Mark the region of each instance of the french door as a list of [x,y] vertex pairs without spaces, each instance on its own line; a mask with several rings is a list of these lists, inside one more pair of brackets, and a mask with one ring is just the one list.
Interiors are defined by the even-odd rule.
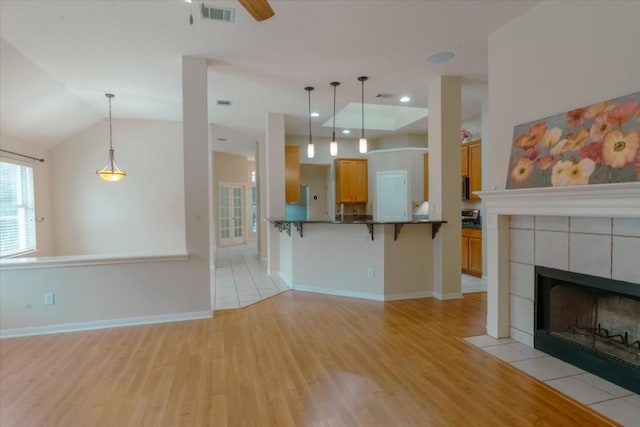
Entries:
[[244,220],[244,185],[220,183],[219,188],[219,243],[221,246],[228,245],[240,244],[245,242]]

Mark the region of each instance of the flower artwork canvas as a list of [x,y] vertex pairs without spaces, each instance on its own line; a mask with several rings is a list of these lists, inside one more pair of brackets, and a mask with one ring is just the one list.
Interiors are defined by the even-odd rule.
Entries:
[[633,94],[572,110],[566,113],[515,126],[506,189],[521,188],[597,184],[640,181],[640,91]]

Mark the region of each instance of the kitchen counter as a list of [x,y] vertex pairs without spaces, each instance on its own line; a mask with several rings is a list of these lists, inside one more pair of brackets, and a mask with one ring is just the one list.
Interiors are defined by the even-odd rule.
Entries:
[[447,222],[431,220],[383,222],[364,217],[345,217],[343,221],[327,220],[298,221],[281,218],[269,218],[268,237],[272,249],[279,252],[278,270],[281,279],[295,290],[369,299],[382,301],[387,300],[429,297],[433,295],[434,274],[433,269],[433,237],[440,226]]
[[434,238],[442,224],[448,223],[448,221],[423,219],[410,220],[406,221],[374,221],[371,216],[344,216],[342,220],[293,220],[282,218],[267,218],[266,220],[271,223],[281,232],[286,231],[288,235],[291,235],[291,224],[293,224],[302,239],[303,235],[303,224],[320,224],[347,225],[362,224],[366,225],[372,240],[374,240],[374,225],[394,225],[394,240],[398,240],[397,239],[403,226],[409,224],[432,224],[432,239]]

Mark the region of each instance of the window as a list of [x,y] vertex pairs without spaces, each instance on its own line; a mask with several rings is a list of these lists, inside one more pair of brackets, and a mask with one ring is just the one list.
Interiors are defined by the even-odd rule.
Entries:
[[0,163],[0,257],[6,257],[36,250],[35,214],[33,176],[33,168],[25,164],[3,160]]

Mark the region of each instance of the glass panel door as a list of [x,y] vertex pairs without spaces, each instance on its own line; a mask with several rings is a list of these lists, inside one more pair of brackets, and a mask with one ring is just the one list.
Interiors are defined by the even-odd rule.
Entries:
[[244,186],[235,184],[223,184],[221,183],[219,187],[219,244],[222,246],[244,243]]

